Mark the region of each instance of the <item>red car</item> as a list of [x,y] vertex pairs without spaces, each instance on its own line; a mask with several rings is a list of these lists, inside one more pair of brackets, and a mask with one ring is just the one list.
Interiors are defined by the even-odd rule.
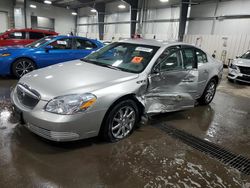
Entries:
[[36,29],[12,29],[0,34],[0,46],[10,46],[21,45],[25,45],[30,43],[34,41],[42,38],[46,36],[57,35],[59,34],[53,31],[44,30]]

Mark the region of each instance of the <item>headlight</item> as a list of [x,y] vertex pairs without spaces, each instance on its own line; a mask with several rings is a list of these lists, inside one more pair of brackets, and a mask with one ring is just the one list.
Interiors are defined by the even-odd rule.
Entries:
[[9,53],[4,53],[0,55],[2,57],[6,57],[12,55]]
[[87,109],[94,104],[97,99],[96,96],[90,93],[85,93],[87,94],[76,94],[61,96],[55,98],[48,102],[49,103],[45,106],[45,110],[52,113],[60,114],[65,115],[69,115],[85,111]]
[[237,70],[237,66],[232,63],[231,62],[230,68],[233,69]]

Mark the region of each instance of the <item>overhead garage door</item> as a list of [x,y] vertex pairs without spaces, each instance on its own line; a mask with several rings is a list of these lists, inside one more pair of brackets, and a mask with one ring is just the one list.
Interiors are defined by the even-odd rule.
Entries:
[[7,13],[3,12],[0,12],[0,24],[1,22],[0,27],[0,33],[1,33],[7,30],[8,29],[8,25],[7,22],[8,24]]

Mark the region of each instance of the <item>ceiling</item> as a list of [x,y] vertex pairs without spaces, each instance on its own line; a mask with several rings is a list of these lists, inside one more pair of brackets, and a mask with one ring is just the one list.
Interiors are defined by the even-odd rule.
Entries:
[[[114,2],[120,2],[123,0],[49,0],[52,1],[53,6],[63,7],[66,8],[75,9],[89,6],[93,8],[96,3],[105,2],[103,3]],[[148,7],[155,8],[165,7],[168,6],[172,6],[176,5],[177,7],[180,3],[180,0],[168,0],[170,1],[166,3],[162,3],[158,0],[146,0],[148,3]],[[218,0],[191,0],[191,4],[198,4],[203,2],[216,1],[220,1]],[[41,3],[43,3],[44,0],[31,0],[33,1]]]

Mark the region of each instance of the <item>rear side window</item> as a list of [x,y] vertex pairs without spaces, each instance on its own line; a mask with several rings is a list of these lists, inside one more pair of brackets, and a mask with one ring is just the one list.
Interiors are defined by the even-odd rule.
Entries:
[[196,67],[195,65],[196,63],[194,51],[192,48],[186,48],[188,49],[183,49],[182,52],[183,56],[183,60],[184,68],[187,69],[191,69]]
[[25,39],[25,32],[11,32],[13,33],[9,33],[9,39]]
[[43,33],[35,32],[29,32],[29,38],[32,39],[40,39],[44,37],[44,34]]
[[90,50],[98,47],[92,42],[88,40],[80,39],[75,39],[75,48],[78,49],[83,49]]
[[197,61],[198,65],[201,64],[207,63],[208,62],[207,57],[205,53],[198,49],[196,49],[196,53]]

